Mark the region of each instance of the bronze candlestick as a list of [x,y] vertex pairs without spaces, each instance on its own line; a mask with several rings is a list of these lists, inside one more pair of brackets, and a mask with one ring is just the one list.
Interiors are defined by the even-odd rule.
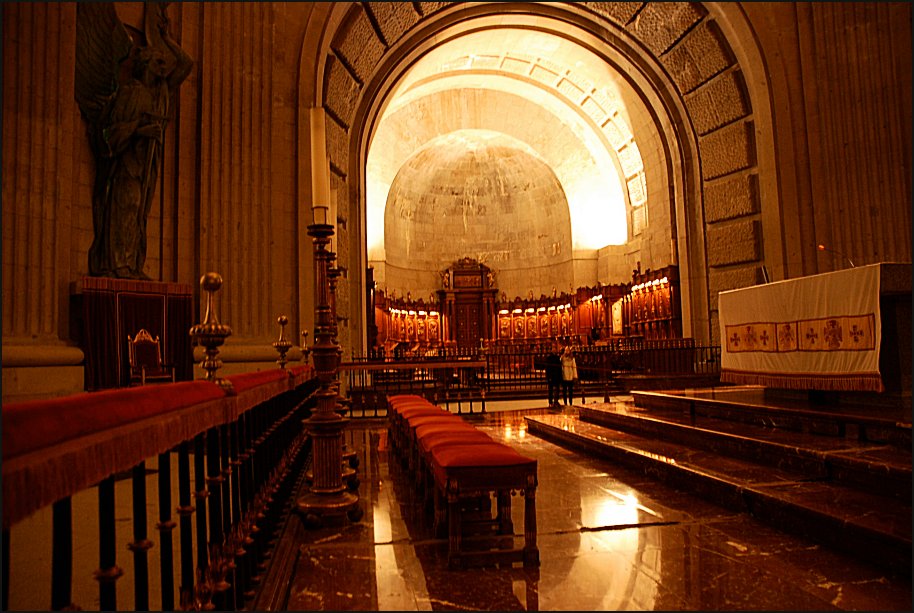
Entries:
[[348,491],[342,476],[342,431],[346,422],[337,411],[337,396],[335,385],[340,359],[332,318],[328,271],[331,258],[327,248],[334,229],[328,224],[313,224],[308,227],[308,234],[313,237],[315,272],[315,335],[311,353],[320,388],[316,393],[317,401],[315,409],[304,424],[312,440],[313,450],[312,471],[313,479],[309,491],[299,498],[295,509],[303,518],[306,527],[319,528],[326,518],[337,518],[344,515],[352,521],[359,521],[363,513],[359,505],[359,498],[356,492]]

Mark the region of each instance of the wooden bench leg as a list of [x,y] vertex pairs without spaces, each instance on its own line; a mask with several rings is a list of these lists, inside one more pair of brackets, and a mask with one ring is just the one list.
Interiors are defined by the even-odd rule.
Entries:
[[449,483],[447,495],[448,511],[448,525],[449,541],[448,562],[450,567],[456,568],[461,566],[460,554],[461,552],[461,518],[459,494],[456,487]]
[[507,534],[513,534],[513,522],[511,514],[511,495],[509,490],[498,490],[497,495],[497,508],[498,534],[504,535]]
[[524,525],[524,536],[525,540],[524,549],[524,566],[540,566],[539,554],[537,545],[536,504],[535,496],[536,484],[536,477],[530,474],[527,479],[527,484],[524,491],[525,502]]
[[433,488],[434,507],[433,518],[433,531],[436,537],[440,537],[443,531],[442,528],[447,515],[447,509],[445,505],[447,504],[445,495],[441,488],[435,484]]

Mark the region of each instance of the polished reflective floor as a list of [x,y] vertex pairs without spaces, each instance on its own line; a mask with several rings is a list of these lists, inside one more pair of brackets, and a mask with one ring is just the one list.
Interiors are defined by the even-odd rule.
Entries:
[[[389,454],[385,420],[352,420],[344,439],[358,453],[359,498],[364,515],[357,523],[345,519],[308,530],[295,514],[289,518],[283,543],[295,542],[290,554],[278,551],[269,575],[274,578],[254,608],[286,610],[912,610],[911,578],[890,576],[849,556],[777,531],[749,517],[663,485],[647,477],[555,445],[528,433],[524,416],[547,413],[540,401],[531,401],[527,409],[491,412],[467,420],[538,461],[537,520],[541,565],[535,569],[492,567],[448,570],[446,540],[435,538],[429,517],[416,500],[416,481]],[[517,542],[522,542],[523,503],[512,504]]]

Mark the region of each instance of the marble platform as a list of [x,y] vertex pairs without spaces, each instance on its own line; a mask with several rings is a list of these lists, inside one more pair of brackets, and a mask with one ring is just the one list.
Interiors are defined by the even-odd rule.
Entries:
[[[526,418],[532,434],[639,471],[669,485],[695,493],[736,511],[744,512],[772,526],[879,565],[889,570],[911,571],[911,476],[910,419],[896,409],[810,406],[795,401],[766,403],[750,389],[736,394],[685,393],[680,391],[636,394],[632,400],[590,404],[579,408],[574,415],[555,415]],[[751,395],[755,404],[739,405],[739,396],[747,403]]]
[[[535,435],[533,423],[551,424],[560,429],[599,427],[582,421],[576,409],[555,414],[544,407],[541,400],[530,400],[528,406],[464,417],[479,428],[538,460],[537,517],[541,567],[527,570],[520,565],[450,570],[447,565],[447,539],[437,539],[416,495],[415,479],[389,456],[384,420],[353,420],[345,433],[347,445],[358,452],[362,519],[308,531],[292,513],[277,537],[277,544],[257,597],[246,607],[250,610],[880,610],[911,610],[912,598],[910,577],[784,530],[688,488],[675,487],[650,473]],[[522,526],[523,505],[514,500],[515,526]]]

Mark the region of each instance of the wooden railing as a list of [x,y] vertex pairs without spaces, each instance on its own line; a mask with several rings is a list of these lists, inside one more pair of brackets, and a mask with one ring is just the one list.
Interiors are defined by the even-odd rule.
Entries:
[[[204,380],[85,393],[63,398],[2,405],[3,443],[3,609],[54,609],[73,608],[111,610],[239,609],[249,599],[269,551],[269,540],[277,527],[296,475],[301,473],[309,442],[300,422],[308,417],[318,383],[310,366],[228,376],[236,393],[229,395],[218,385]],[[84,540],[98,548],[96,557],[78,543]],[[50,559],[33,551],[47,549]],[[147,508],[155,511],[155,518],[147,518]]]

